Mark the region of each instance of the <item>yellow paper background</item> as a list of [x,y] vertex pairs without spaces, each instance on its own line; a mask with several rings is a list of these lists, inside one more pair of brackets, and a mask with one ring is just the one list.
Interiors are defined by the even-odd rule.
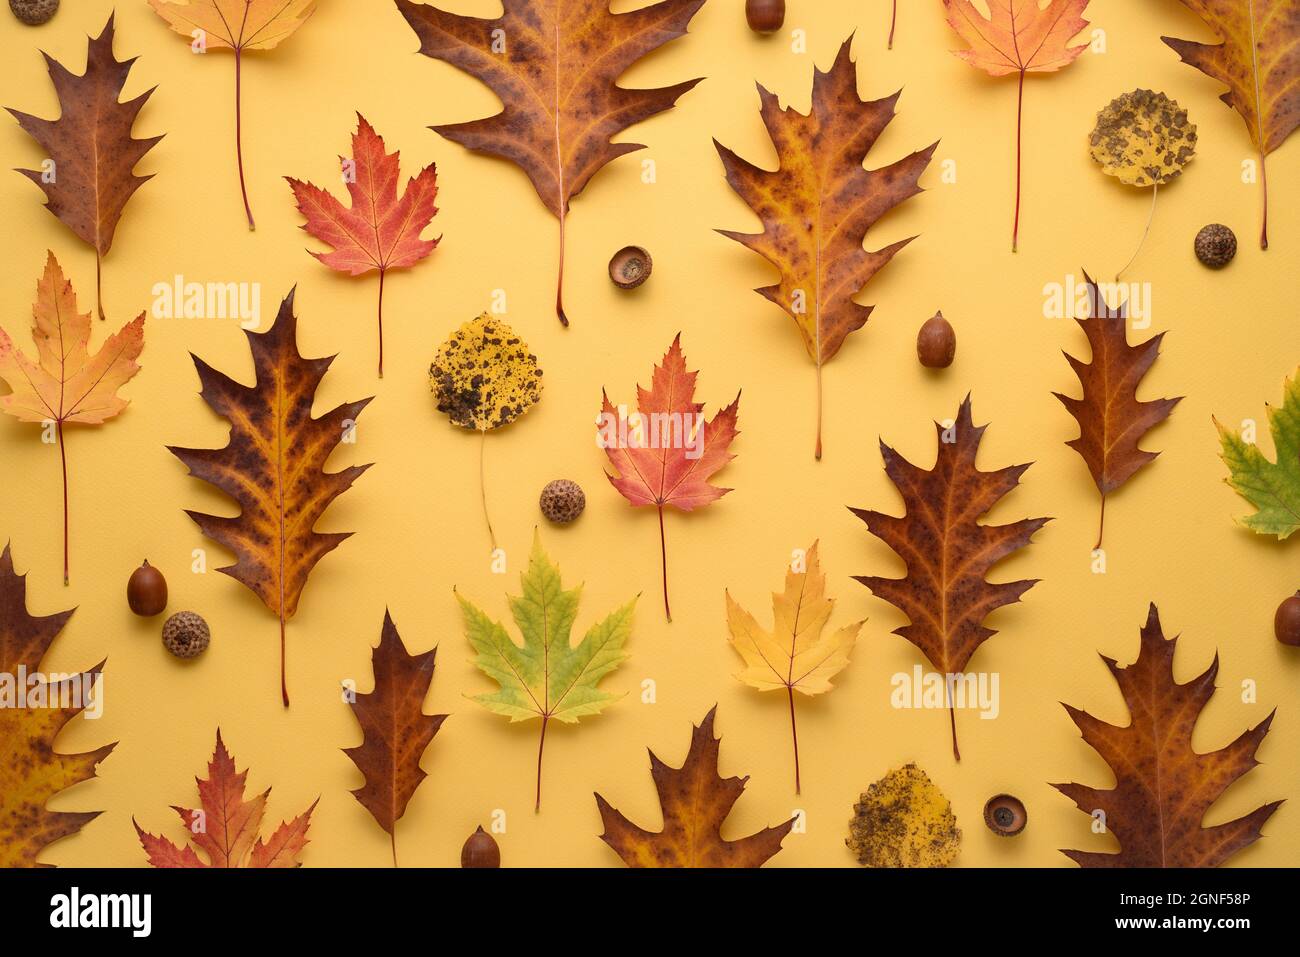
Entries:
[[[1027,85],[1021,252],[1010,254],[1016,80],[991,80],[958,60],[939,2],[903,2],[894,51],[887,53],[888,0],[791,0],[784,32],[762,39],[746,29],[741,0],[709,0],[685,37],[631,69],[623,85],[648,86],[707,76],[677,107],[620,137],[649,147],[604,168],[571,207],[566,332],[552,314],[557,228],[519,169],[445,141],[425,127],[494,113],[495,96],[471,77],[415,53],[417,39],[387,0],[328,1],[295,37],[245,64],[245,155],[258,231],[245,230],[234,165],[231,56],[196,57],[142,1],[117,3],[117,56],[139,56],[125,95],[159,85],[134,130],[168,135],[139,166],[158,175],[129,202],[104,269],[108,331],[151,305],[153,284],[172,280],[261,283],[264,323],[295,283],[304,355],[339,354],[316,406],[377,394],[331,465],[377,462],[319,525],[357,534],[317,566],[289,632],[290,711],[278,700],[276,621],[248,590],[214,570],[230,559],[200,535],[182,508],[230,512],[219,493],[191,478],[163,445],[223,445],[226,427],[201,402],[189,351],[246,382],[252,373],[245,337],[232,320],[151,319],[129,410],[101,429],[71,429],[72,586],[61,585],[58,453],[32,426],[0,421],[0,539],[10,540],[35,614],[79,606],[45,666],[66,671],[107,658],[104,718],[73,722],[58,741],[64,751],[120,741],[95,780],[56,797],[54,809],[105,809],[83,832],[45,851],[45,862],[122,867],[144,863],[130,820],[181,838],[170,804],[191,804],[218,725],[253,790],[273,786],[267,826],[320,799],[304,861],[309,866],[387,865],[389,839],[348,793],[362,777],[342,751],[361,736],[338,691],[341,678],[370,687],[369,657],[387,605],[410,649],[440,648],[429,709],[452,714],[423,759],[429,774],[397,830],[403,865],[455,865],[463,838],[503,809],[505,864],[610,866],[592,790],[650,829],[660,822],[645,747],[678,764],[692,726],[717,701],[723,774],[751,776],[723,834],[736,837],[805,810],[808,832],[789,836],[774,865],[847,865],[846,825],[858,793],[892,767],[915,759],[950,797],[964,835],[961,865],[1069,865],[1057,847],[1109,848],[1049,781],[1111,782],[1058,701],[1122,723],[1126,711],[1096,652],[1131,662],[1148,601],[1157,601],[1185,681],[1220,656],[1219,688],[1195,731],[1198,749],[1217,748],[1280,707],[1254,769],[1206,817],[1213,824],[1300,790],[1299,658],[1271,637],[1273,608],[1299,584],[1300,544],[1255,537],[1232,522],[1248,508],[1224,483],[1211,414],[1230,424],[1263,416],[1299,360],[1294,293],[1300,245],[1300,144],[1293,139],[1271,158],[1271,251],[1258,250],[1259,187],[1240,182],[1250,140],[1214,82],[1181,63],[1158,37],[1212,38],[1175,0],[1094,0],[1088,13],[1109,49]],[[862,94],[877,98],[903,87],[898,114],[868,161],[874,167],[942,139],[920,194],[873,228],[869,247],[921,234],[858,298],[877,310],[826,370],[826,458],[812,461],[813,371],[790,320],[752,291],[772,275],[762,259],[712,231],[757,225],[725,183],[711,136],[760,164],[774,161],[759,118],[755,80],[806,110],[814,62],[824,67],[852,31]],[[936,454],[932,420],[950,418],[968,390],[986,434],[980,464],[1037,463],[991,518],[1056,515],[1033,545],[996,570],[995,579],[1042,578],[1021,604],[999,611],[972,667],[1001,674],[1001,717],[958,716],[963,762],[953,763],[945,712],[892,710],[889,679],[924,659],[892,630],[905,619],[848,576],[901,573],[901,564],[844,506],[902,509],[881,467],[878,436],[926,467]],[[1140,394],[1188,396],[1145,445],[1163,453],[1108,505],[1106,575],[1090,573],[1098,497],[1081,459],[1064,444],[1076,427],[1050,392],[1079,390],[1060,349],[1087,355],[1075,323],[1042,317],[1043,287],[1083,268],[1106,278],[1128,257],[1146,219],[1149,196],[1105,178],[1086,156],[1086,136],[1100,107],[1138,85],[1175,96],[1200,128],[1200,152],[1184,176],[1162,193],[1150,239],[1130,278],[1152,283],[1155,331],[1170,333]],[[579,630],[637,591],[643,595],[626,665],[604,684],[628,695],[600,717],[549,735],[542,814],[531,811],[537,724],[511,725],[465,698],[493,686],[472,668],[451,587],[501,618],[526,556],[544,482],[563,475],[587,489],[588,511],[569,529],[542,528],[543,542],[570,582],[585,582]],[[736,459],[718,478],[736,491],[701,513],[667,518],[674,623],[662,620],[655,512],[631,509],[606,483],[591,428],[603,385],[626,402],[678,331],[710,412],[743,388]],[[337,171],[359,108],[402,156],[404,175],[438,162],[441,245],[428,262],[388,278],[386,379],[374,379],[376,280],[339,277],[309,257],[284,174],[341,190]],[[869,618],[850,665],[827,697],[799,702],[804,794],[794,795],[785,697],[741,687],[726,636],[723,588],[765,621],[791,551],[819,538],[837,608],[832,624]],[[495,289],[547,372],[542,404],[487,443],[488,492],[510,573],[493,575],[477,496],[477,440],[435,413],[425,374],[437,342],[490,304]],[[90,309],[94,256],[45,210],[31,182],[0,173],[0,324],[26,347],[31,300],[47,247],[55,251]],[[3,103],[44,117],[57,111],[38,46],[78,72],[113,3],[79,0],[35,31],[0,16]],[[195,609],[212,623],[213,647],[195,663],[173,660],[159,643],[160,622],[132,617],[122,594],[130,572],[145,556],[168,575],[173,610]],[[1235,864],[1290,865],[1300,845],[1295,807],[1284,804]],[[933,376],[915,362],[915,330],[941,308],[960,340],[954,366]],[[1209,221],[1232,225],[1242,249],[1225,273],[1203,270],[1190,251],[1194,231]],[[655,275],[632,295],[615,290],[604,274],[609,254],[628,242],[648,247]],[[984,800],[1006,790],[1026,801],[1029,826],[1016,840],[996,839],[980,822]],[[40,149],[7,118],[0,126],[5,168],[39,164]],[[495,15],[492,0],[446,2],[460,12]],[[209,573],[190,574],[194,548],[208,549]],[[642,183],[640,161],[654,160],[658,182]],[[791,52],[791,30],[806,32],[807,53]],[[657,704],[640,703],[644,680],[656,682]],[[1245,680],[1258,684],[1258,702],[1240,700]],[[940,182],[944,162],[956,163],[956,183]]]

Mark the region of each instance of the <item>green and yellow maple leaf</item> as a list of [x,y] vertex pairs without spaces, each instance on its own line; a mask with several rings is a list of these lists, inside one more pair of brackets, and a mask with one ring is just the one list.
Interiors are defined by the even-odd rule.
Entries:
[[1278,539],[1285,539],[1300,528],[1300,370],[1296,375],[1284,382],[1283,401],[1280,407],[1267,406],[1267,414],[1276,454],[1276,462],[1270,462],[1256,444],[1245,440],[1240,431],[1227,429],[1215,419],[1222,445],[1221,456],[1231,473],[1225,481],[1256,508],[1256,513],[1239,520],[1243,525],[1259,534],[1276,535]]
[[514,642],[504,627],[461,595],[456,594],[464,616],[466,635],[477,654],[474,664],[500,686],[498,690],[472,697],[477,703],[516,722],[541,717],[537,770],[536,809],[540,809],[541,764],[548,722],[552,719],[575,724],[580,718],[598,714],[619,695],[600,690],[598,682],[628,658],[623,646],[629,636],[636,597],[590,628],[576,647],[570,639],[581,595],[581,586],[567,591],[562,586],[559,569],[548,558],[536,533],[527,569],[521,576],[522,595],[509,597],[510,612],[523,638],[522,647]]

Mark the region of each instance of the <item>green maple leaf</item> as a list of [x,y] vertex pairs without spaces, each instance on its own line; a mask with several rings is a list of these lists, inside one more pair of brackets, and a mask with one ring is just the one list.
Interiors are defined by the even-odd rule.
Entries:
[[1254,443],[1246,443],[1238,432],[1227,429],[1215,419],[1222,445],[1221,456],[1231,472],[1226,482],[1250,502],[1257,510],[1254,514],[1240,520],[1242,524],[1260,534],[1272,534],[1283,540],[1300,528],[1300,373],[1284,382],[1282,407],[1267,406],[1268,419],[1278,461],[1270,462]]
[[512,640],[504,627],[462,596],[456,594],[464,616],[466,635],[477,654],[474,664],[500,686],[499,690],[472,697],[479,704],[514,721],[542,718],[538,755],[536,808],[540,809],[541,767],[547,724],[553,718],[566,723],[576,723],[580,718],[597,714],[620,695],[599,690],[599,681],[629,657],[623,648],[631,630],[635,598],[590,628],[576,647],[570,638],[581,595],[581,587],[563,590],[558,567],[550,562],[536,534],[527,569],[521,576],[523,595],[508,598],[512,616],[523,638],[522,648]]

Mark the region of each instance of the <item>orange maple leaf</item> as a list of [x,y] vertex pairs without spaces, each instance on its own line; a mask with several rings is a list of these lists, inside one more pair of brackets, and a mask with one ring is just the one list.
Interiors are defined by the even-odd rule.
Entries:
[[770,172],[748,162],[714,140],[731,186],[760,217],[764,231],[755,234],[718,230],[764,257],[781,272],[778,283],[756,290],[793,318],[816,369],[816,459],[822,456],[822,366],[836,356],[848,335],[865,324],[873,308],[856,303],[853,298],[914,236],[870,252],[863,248],[864,236],[884,214],[923,190],[917,185],[938,143],[875,170],[866,170],[862,164],[893,117],[898,94],[873,101],[862,101],[857,92],[857,71],[850,57],[850,41],[844,42],[829,72],[814,71],[811,111],[806,116],[791,108],[781,109],[776,96],[759,85],[762,119],[777,152],[778,168]]
[[1062,850],[1070,858],[1083,867],[1214,867],[1259,838],[1262,826],[1283,802],[1270,802],[1242,817],[1204,828],[1204,817],[1227,787],[1258,764],[1255,755],[1269,729],[1274,713],[1218,751],[1195,752],[1192,740],[1198,718],[1214,693],[1218,664],[1217,654],[1207,670],[1184,685],[1177,683],[1172,673],[1177,637],[1165,640],[1155,604],[1151,604],[1135,662],[1124,668],[1105,655],[1101,657],[1119,687],[1131,718],[1127,726],[1111,725],[1066,704],[1066,709],[1087,743],[1098,752],[1115,774],[1115,788],[1098,789],[1078,784],[1052,784],[1075,802],[1079,809],[1094,817],[1103,811],[1105,827],[1120,842],[1120,853]]
[[[178,846],[163,836],[147,833],[133,820],[138,836],[152,866],[162,868],[295,868],[301,866],[299,856],[308,842],[307,835],[310,819],[319,799],[298,817],[282,823],[267,842],[258,836],[271,788],[247,801],[244,797],[247,771],[238,772],[218,729],[213,757],[208,765],[208,778],[196,778],[202,809],[173,806],[191,837],[192,845]],[[204,852],[206,862],[195,852],[195,847]]]
[[344,176],[351,199],[351,208],[344,207],[333,195],[310,183],[287,177],[300,211],[308,221],[301,227],[312,236],[334,247],[331,253],[310,253],[330,268],[356,277],[377,269],[379,274],[378,322],[379,338],[378,375],[383,377],[383,296],[385,275],[388,269],[408,267],[428,257],[440,240],[421,240],[420,235],[436,213],[437,180],[435,164],[430,164],[409,180],[399,199],[398,192],[400,153],[387,154],[384,141],[359,112],[358,129],[352,138],[352,165]]
[[606,474],[610,482],[633,506],[655,505],[659,517],[664,601],[667,620],[672,621],[668,597],[664,506],[673,506],[684,511],[705,507],[732,490],[711,485],[710,478],[736,456],[728,450],[735,437],[740,394],[706,423],[703,414],[704,404],[693,400],[698,372],[687,370],[678,333],[661,363],[654,368],[650,390],[638,386],[638,411],[629,415],[625,406],[614,407],[606,393],[602,392],[603,408],[597,423],[598,439],[619,475]]
[[1167,418],[1182,397],[1140,401],[1136,398],[1137,387],[1158,356],[1164,332],[1136,345],[1128,345],[1126,310],[1123,305],[1112,308],[1105,302],[1096,283],[1084,272],[1090,304],[1087,317],[1075,317],[1088,338],[1092,358],[1088,364],[1065,352],[1066,359],[1079,377],[1084,395],[1078,399],[1053,392],[1080,425],[1080,436],[1067,442],[1084,459],[1101,495],[1101,517],[1096,548],[1101,548],[1107,495],[1125,483],[1140,468],[1157,457],[1158,453],[1140,449],[1138,443],[1149,430]]
[[89,351],[91,314],[78,312],[75,293],[52,252],[48,253],[44,274],[37,284],[37,297],[33,309],[32,334],[37,353],[35,362],[22,353],[0,328],[0,378],[9,384],[12,393],[0,398],[0,409],[28,424],[54,422],[61,456],[63,481],[64,581],[69,582],[68,535],[68,496],[65,424],[99,425],[120,413],[129,403],[116,392],[141,369],[136,361],[143,348],[144,312],[109,338],[92,357]]
[[420,40],[420,53],[456,66],[488,85],[503,102],[503,111],[480,120],[432,127],[436,132],[470,149],[510,159],[526,172],[543,203],[559,221],[559,260],[556,302],[557,317],[567,326],[563,303],[563,277],[566,218],[571,198],[579,194],[598,170],[618,157],[644,146],[610,139],[635,124],[672,107],[699,79],[655,89],[628,89],[615,84],[620,75],[644,56],[681,35],[705,0],[666,0],[623,13],[610,13],[608,0],[502,0],[502,15],[491,19],[455,14],[409,0],[396,0],[398,9]]
[[970,0],[943,0],[949,25],[969,44],[969,49],[954,51],[955,55],[994,77],[1019,74],[1016,143],[1016,193],[1012,243],[1013,253],[1018,247],[1021,182],[1021,133],[1023,114],[1025,78],[1027,74],[1056,72],[1072,63],[1088,45],[1069,46],[1069,41],[1090,24],[1082,16],[1090,0],[1050,0],[1044,8],[1038,0],[988,0],[990,18],[985,18]]

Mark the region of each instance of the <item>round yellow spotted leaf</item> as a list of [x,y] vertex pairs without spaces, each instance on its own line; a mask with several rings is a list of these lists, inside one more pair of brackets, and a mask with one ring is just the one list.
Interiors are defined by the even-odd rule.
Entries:
[[510,424],[529,410],[540,398],[543,385],[542,372],[527,345],[504,321],[484,313],[472,321],[464,323],[438,350],[429,372],[431,388],[436,397],[438,411],[446,413],[456,426],[484,432]]
[[1165,94],[1137,88],[1114,99],[1099,114],[1090,138],[1090,154],[1106,174],[1117,177],[1122,183],[1142,187],[1163,185],[1178,177],[1194,156],[1197,139],[1196,126],[1189,122],[1187,112]]

